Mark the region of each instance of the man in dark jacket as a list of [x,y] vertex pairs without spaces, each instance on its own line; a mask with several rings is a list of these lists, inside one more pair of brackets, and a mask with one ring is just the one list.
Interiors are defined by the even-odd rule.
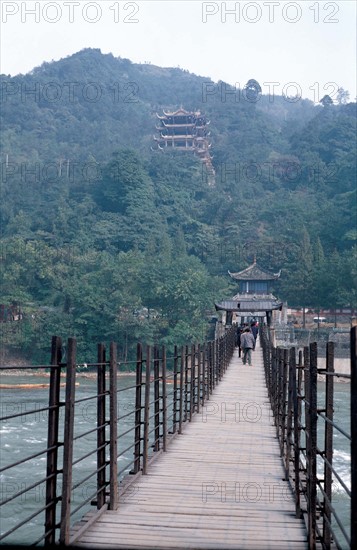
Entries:
[[[256,321],[253,321],[251,324],[251,331],[254,337],[255,341],[256,342],[259,331],[259,328]],[[255,350],[255,345],[254,348]]]
[[255,339],[252,333],[249,328],[248,326],[244,331],[241,336],[241,347],[243,351],[243,364],[245,365],[248,359],[248,364],[251,365],[252,363],[252,352],[255,348]]
[[236,347],[238,347],[238,356],[241,357],[241,338],[242,330],[243,330],[242,326],[237,326],[236,339]]

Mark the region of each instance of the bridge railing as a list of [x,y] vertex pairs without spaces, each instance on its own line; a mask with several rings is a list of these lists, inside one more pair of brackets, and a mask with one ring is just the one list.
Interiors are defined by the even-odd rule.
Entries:
[[[321,548],[355,548],[357,543],[357,401],[357,362],[356,337],[357,327],[352,327],[351,332],[351,375],[334,372],[334,342],[326,343],[326,356],[324,368],[318,367],[317,343],[312,343],[302,349],[273,347],[268,330],[263,328],[261,335],[267,386],[285,469],[285,478],[289,480],[295,496],[296,512],[297,517],[304,517],[308,533],[308,544],[310,549]],[[336,423],[334,380],[338,377],[350,383],[351,427],[342,425],[344,418],[340,415]],[[351,451],[351,486],[343,479],[334,462],[334,440],[344,440],[344,448]],[[346,527],[346,517],[350,517],[351,523],[350,529]]]
[[[184,427],[201,408],[221,379],[233,354],[235,342],[235,329],[230,329],[221,338],[198,345],[176,347],[169,354],[164,346],[137,346],[136,360],[131,363],[120,363],[117,358],[116,344],[111,342],[108,351],[104,344],[99,344],[95,362],[77,365],[77,341],[69,337],[66,348],[66,362],[62,361],[62,339],[53,336],[50,364],[31,368],[49,373],[48,395],[36,393],[36,403],[32,406],[28,404],[30,391],[9,390],[6,383],[1,385],[3,394],[0,424],[16,432],[17,436],[11,444],[11,452],[4,453],[0,467],[1,499],[0,505],[1,529],[0,543],[13,544],[68,545],[76,540],[87,523],[107,508],[116,510],[121,499],[130,498],[130,485],[138,475],[146,475],[152,461],[167,449],[171,439],[182,433]],[[78,367],[91,367],[96,383],[78,377]],[[27,452],[29,429],[41,443],[35,452]],[[26,368],[0,367],[0,372],[20,371],[26,376]],[[122,377],[130,369],[134,376]],[[32,479],[26,479],[30,470]],[[33,416],[35,422],[26,421]]]

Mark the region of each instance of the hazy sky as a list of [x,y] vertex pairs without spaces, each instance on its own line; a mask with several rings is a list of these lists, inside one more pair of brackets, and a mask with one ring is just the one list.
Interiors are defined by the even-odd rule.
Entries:
[[349,90],[351,101],[356,97],[356,0],[316,1],[280,1],[276,0],[221,2],[203,2],[199,0],[124,1],[106,0],[89,1],[85,0],[25,1],[9,1],[1,0],[1,72],[13,75],[26,72],[46,61],[57,60],[88,47],[100,48],[102,52],[128,58],[134,62],[146,62],[165,67],[180,67],[194,73],[232,84],[239,83],[243,85],[251,78],[258,80],[264,93],[299,95],[318,101],[326,93],[333,97],[338,87]]

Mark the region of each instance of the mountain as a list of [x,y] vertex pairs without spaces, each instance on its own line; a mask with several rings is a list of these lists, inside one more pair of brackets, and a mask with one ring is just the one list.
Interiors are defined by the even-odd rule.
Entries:
[[[20,304],[23,314],[21,334],[13,334],[6,323],[0,324],[9,345],[37,359],[53,334],[75,334],[86,352],[98,341],[111,338],[119,340],[123,356],[129,355],[136,338],[177,344],[203,338],[214,300],[235,293],[226,272],[245,268],[256,254],[264,268],[282,272],[277,294],[293,306],[357,306],[354,285],[356,250],[356,163],[356,103],[314,105],[310,100],[263,95],[251,86],[242,91],[180,69],[137,64],[94,49],[86,49],[57,62],[45,63],[25,75],[1,76],[1,195],[2,305]],[[158,151],[154,142],[159,113],[181,108],[204,112],[209,122],[214,184],[209,179],[205,165],[191,153]]]

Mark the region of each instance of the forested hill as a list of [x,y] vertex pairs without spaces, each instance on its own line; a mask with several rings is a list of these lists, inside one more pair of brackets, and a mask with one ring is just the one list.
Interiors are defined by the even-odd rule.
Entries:
[[[354,285],[356,258],[356,104],[346,102],[346,94],[340,94],[338,101],[315,105],[309,100],[259,94],[252,100],[243,91],[179,69],[135,64],[91,48],[56,62],[46,63],[25,75],[1,76],[1,304],[20,304],[24,314],[21,331],[11,332],[1,322],[5,344],[37,358],[52,334],[76,335],[84,353],[98,341],[116,339],[121,345],[121,353],[126,356],[136,339],[180,343],[203,338],[214,300],[231,296],[235,291],[226,274],[246,267],[256,253],[259,265],[274,271],[281,269],[281,278],[275,294],[293,306],[357,306]],[[216,172],[215,185],[210,187],[202,161],[188,153],[164,153],[155,149],[156,113],[181,108],[203,111],[210,121],[213,164]]]

